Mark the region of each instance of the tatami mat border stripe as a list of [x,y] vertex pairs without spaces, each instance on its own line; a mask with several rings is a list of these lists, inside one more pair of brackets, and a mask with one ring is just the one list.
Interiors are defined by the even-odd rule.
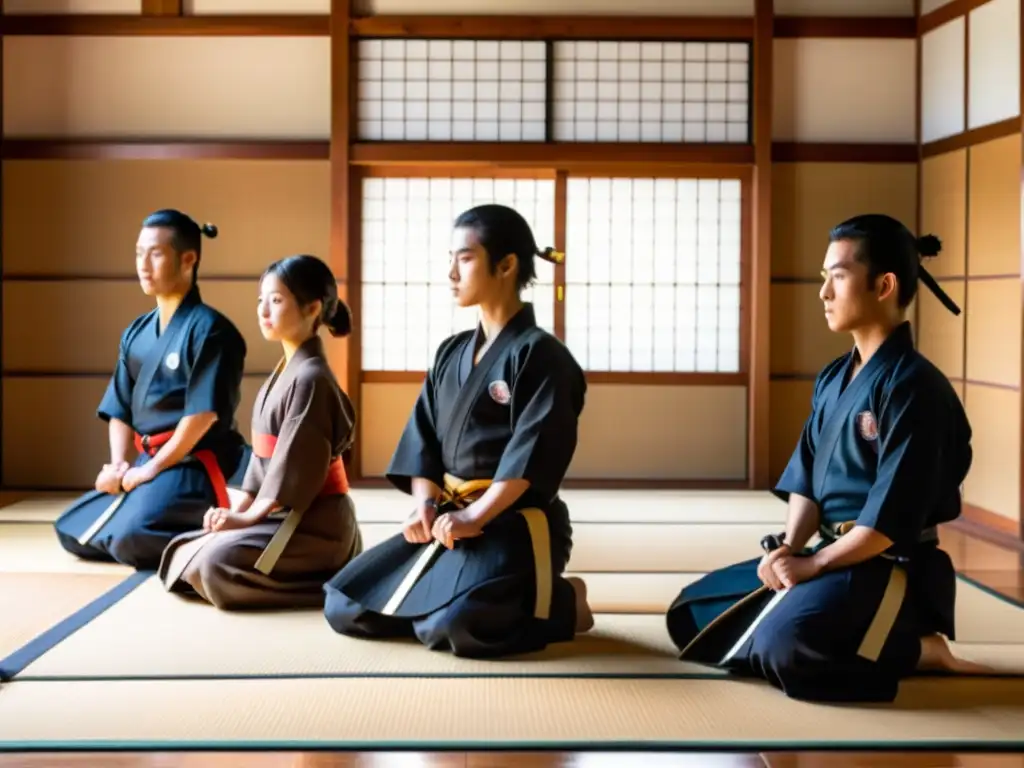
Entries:
[[225,741],[104,740],[100,741],[0,741],[0,752],[214,752],[377,751],[400,752],[458,752],[475,751],[498,752],[544,752],[548,751],[575,752],[664,752],[685,750],[691,752],[846,752],[903,752],[1018,753],[1024,751],[1024,740],[999,740],[923,739],[919,741],[877,741],[867,739],[823,742],[811,740],[736,740],[594,741],[590,740],[500,741],[481,740],[419,741],[356,740],[340,741],[310,740]]
[[957,578],[987,594],[1008,604],[1024,610],[1024,600],[1015,598],[1001,592],[996,589],[958,571]]
[[[505,673],[475,672],[340,672],[221,674],[164,674],[121,676],[61,675],[25,675],[17,677],[13,682],[27,683],[144,682],[258,681],[269,680],[332,680],[355,679],[483,679],[490,680],[503,679],[652,680],[725,680],[735,682],[743,679],[720,671],[702,672],[654,673],[642,672],[606,672],[584,673],[554,672],[509,672]],[[985,676],[985,679],[1019,679],[1020,675],[1005,673]]]
[[138,571],[128,576],[114,587],[82,608],[76,611],[0,661],[0,682],[9,682],[29,665],[123,599],[155,573],[151,571]]
[[[735,681],[742,678],[709,668],[707,672],[674,672],[670,673],[622,672],[573,673],[569,672],[462,672],[454,673],[410,672],[350,672],[187,674],[164,674],[119,676],[82,674],[68,675],[19,675],[30,664],[125,597],[149,578],[153,572],[137,572],[99,598],[0,662],[0,682],[73,682],[150,682],[232,680],[273,680],[394,679],[592,679],[710,680]],[[1024,611],[1024,603],[1013,599],[959,572],[956,577],[990,596]],[[979,676],[979,679],[1019,679],[1020,675],[1012,673]],[[7,676],[8,661],[19,657],[19,662],[15,671]],[[920,674],[914,678],[944,677],[941,673],[936,675]],[[62,631],[65,625],[72,625],[68,631]],[[641,615],[650,615],[650,612],[637,611]],[[37,645],[46,642],[45,646],[37,649]],[[47,642],[52,635],[56,639]]]
[[[482,679],[489,680],[512,679],[604,680],[711,680],[718,682],[747,682],[749,678],[721,671],[702,672],[652,673],[644,672],[605,672],[585,673],[551,672],[493,673],[460,672],[438,673],[396,672],[304,673],[200,674],[164,674],[121,676],[61,675],[19,676],[11,683],[75,683],[98,682],[112,683],[133,682],[181,682],[295,680],[395,679]],[[1019,680],[1021,675],[1014,672],[997,673],[973,676],[973,680]],[[922,673],[913,676],[913,680],[942,679],[949,676],[944,673]]]

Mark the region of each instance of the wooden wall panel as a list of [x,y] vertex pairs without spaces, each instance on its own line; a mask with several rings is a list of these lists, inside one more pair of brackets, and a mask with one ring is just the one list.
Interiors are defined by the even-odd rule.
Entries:
[[[122,330],[138,314],[152,309],[153,305],[140,291],[137,283],[124,281],[18,282],[4,284],[4,369],[56,372],[109,372],[116,358],[117,344]],[[281,357],[281,346],[264,340],[258,326],[255,297],[259,294],[256,280],[211,281],[204,284],[200,279],[200,289],[205,302],[225,315],[235,324],[247,343],[246,372],[269,373]],[[34,324],[31,334],[25,334],[26,319],[36,315],[41,307],[48,308],[47,316]],[[85,313],[73,311],[76,306],[89,308]]]
[[967,335],[966,348],[966,376],[968,380],[1017,387],[1020,382],[1021,358],[1021,294],[1020,280],[1016,277],[1008,279],[968,281],[965,318]]
[[[4,484],[35,487],[61,486],[88,487],[92,485],[102,464],[109,461],[109,447],[105,425],[95,417],[95,412],[108,381],[104,377],[87,378],[4,378],[2,390],[3,395],[2,448]],[[45,403],[45,407],[32,407],[32,402]],[[58,439],[54,436],[74,436],[73,439]]]
[[853,343],[848,334],[835,334],[827,327],[819,294],[821,286],[820,274],[828,246],[829,229],[850,217],[869,212],[885,212],[913,226],[917,216],[917,164],[857,163],[776,163],[773,169],[773,214],[771,350],[770,467],[772,481],[776,480],[788,460],[809,410],[813,378],[825,364],[848,351]]
[[5,275],[116,276],[135,278],[134,248],[143,217],[162,207],[178,207],[199,221],[216,223],[220,232],[216,240],[204,239],[200,276],[259,276],[271,261],[293,253],[308,252],[327,259],[329,251],[330,209],[330,181],[328,161],[177,160],[153,161],[137,160],[7,161],[3,162],[3,269]]
[[330,39],[326,37],[14,37],[3,41],[3,130],[6,137],[152,137],[241,139],[327,139],[330,134]]
[[828,328],[819,296],[820,284],[774,284],[772,288],[771,305],[771,374],[795,374],[814,375],[827,363],[849,350],[852,344],[851,337],[847,334],[834,333]]
[[5,0],[1,4],[3,14],[17,15],[28,14],[141,14],[142,0]]
[[[858,143],[913,142],[915,138],[915,70],[916,42],[911,39],[859,39],[802,38],[776,40],[774,44],[773,101],[773,137],[776,141]],[[879,82],[885,82],[885,89],[878,87]]]
[[799,15],[815,17],[835,16],[848,17],[863,16],[876,17],[902,17],[914,15],[914,0],[775,0],[775,13],[779,16]]
[[914,164],[796,163],[776,163],[773,168],[773,226],[772,277],[795,277],[818,280],[828,245],[828,232],[833,227],[851,216],[874,211],[884,212],[912,225],[916,215],[917,168]]
[[970,148],[968,242],[968,274],[972,276],[1019,274],[1021,257],[1021,135],[1016,134]]
[[770,472],[773,482],[780,476],[795,449],[805,422],[810,414],[814,380],[777,380],[771,382],[770,391],[771,404],[770,425]]
[[[919,286],[917,321],[914,325],[918,349],[950,379],[962,379],[965,375],[965,315],[952,315],[924,285]],[[965,285],[963,281],[948,280],[942,282],[942,289],[961,307],[965,307]],[[908,312],[908,317],[913,319],[916,315]]]
[[1022,354],[1021,285],[1021,135],[1017,133],[990,140],[991,131],[963,136],[963,132],[1006,121],[1020,115],[1020,7],[1017,0],[990,0],[923,36],[922,141],[950,138],[942,147],[967,146],[922,160],[921,231],[937,234],[943,241],[943,254],[925,263],[963,310],[961,317],[952,317],[922,288],[917,331],[919,349],[952,378],[973,426],[974,463],[963,488],[966,502],[987,512],[1020,520],[1021,403],[1020,396]]
[[934,234],[942,240],[942,252],[937,258],[927,260],[926,265],[932,275],[938,277],[964,275],[966,267],[967,221],[967,149],[923,159],[921,166],[921,221],[920,232]]
[[183,0],[183,10],[185,14],[193,15],[268,14],[329,14],[331,0]]
[[1021,45],[1020,0],[989,0],[970,13],[968,28],[968,128],[972,129],[1018,116],[1020,112],[1020,53]]
[[962,132],[965,128],[965,90],[966,85],[965,66],[965,22],[962,16],[924,34],[921,39],[921,142],[926,143]]
[[[106,424],[94,415],[108,381],[106,376],[88,377],[3,378],[2,467],[4,485],[38,488],[90,488],[102,464],[109,461],[109,445]],[[264,377],[245,377],[237,419],[241,433],[249,439],[251,409]],[[46,403],[43,409],[32,403]]]
[[[580,443],[568,477],[594,479],[742,480],[746,474],[746,387],[659,386],[590,384],[580,427]],[[362,469],[367,477],[382,476],[419,391],[419,384],[371,384],[362,385],[362,413],[364,426],[361,450]]]
[[119,340],[127,325],[137,316],[153,309],[153,301],[144,295],[136,283],[95,281],[57,282],[3,282],[3,371],[26,371],[60,373],[110,373],[117,361]]
[[965,502],[1014,520],[1020,519],[1020,429],[1021,409],[1019,392],[969,383],[965,386],[965,404],[973,430],[974,459],[972,468],[964,485]]

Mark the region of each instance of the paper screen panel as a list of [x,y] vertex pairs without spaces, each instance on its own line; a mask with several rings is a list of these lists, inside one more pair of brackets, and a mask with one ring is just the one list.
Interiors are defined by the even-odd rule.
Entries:
[[[363,181],[362,262],[363,370],[423,371],[430,367],[438,345],[451,334],[474,327],[478,314],[477,307],[458,308],[449,290],[450,253],[453,223],[460,213],[478,204],[495,203],[511,206],[526,218],[541,249],[553,243],[554,219],[554,182],[550,179],[437,178],[368,178]],[[521,293],[524,301],[533,302],[539,326],[553,332],[554,319],[554,266],[549,262],[536,259],[536,282]]]
[[546,113],[546,50],[544,42],[528,41],[375,39],[359,41],[359,73],[358,134],[362,141],[544,141]]
[[733,143],[747,143],[750,132],[750,47],[748,43],[575,41],[554,44],[554,139],[558,141]]
[[587,370],[646,372],[736,372],[740,370],[741,188],[739,180],[616,178],[569,178],[568,187],[566,278],[566,343]]

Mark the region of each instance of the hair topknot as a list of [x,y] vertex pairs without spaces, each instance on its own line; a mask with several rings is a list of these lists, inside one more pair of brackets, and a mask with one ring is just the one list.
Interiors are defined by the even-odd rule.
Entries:
[[547,248],[537,250],[536,256],[544,260],[554,264],[561,264],[564,260],[564,254],[555,250],[550,247],[545,247]]
[[930,234],[921,236],[917,240],[917,248],[919,253],[925,258],[934,258],[941,252],[942,246],[941,240],[937,236]]
[[217,238],[218,233],[218,228],[214,225],[210,223],[204,223],[200,228],[202,234],[211,239]]

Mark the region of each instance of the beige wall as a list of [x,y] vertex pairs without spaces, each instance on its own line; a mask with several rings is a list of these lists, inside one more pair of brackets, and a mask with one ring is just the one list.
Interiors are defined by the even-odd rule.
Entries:
[[[328,254],[330,172],[326,161],[100,161],[4,162],[3,481],[21,485],[81,485],[90,483],[105,452],[105,434],[93,411],[113,359],[118,333],[146,305],[132,277],[131,249],[141,217],[155,208],[173,205],[220,227],[221,237],[207,245],[202,268],[204,296],[236,322],[250,343],[244,399],[237,415],[246,432],[254,393],[277,353],[261,340],[251,317],[256,278],[267,261],[297,251]],[[4,41],[4,133],[8,137],[197,139],[327,139],[329,135],[329,44],[325,38],[125,37],[16,38]],[[916,170],[908,165],[786,164],[775,166],[775,240],[772,330],[771,442],[773,475],[790,451],[810,399],[807,378],[847,346],[825,330],[816,297],[818,269],[828,228],[845,216],[877,208],[911,221],[915,207]],[[745,387],[592,384],[581,426],[581,442],[569,474],[576,478],[742,480],[747,474],[747,391]],[[906,40],[777,40],[773,136],[780,142],[910,142],[914,136],[914,44]],[[754,0],[681,0],[672,4],[520,0],[513,6],[496,2],[370,0],[363,9],[378,13],[580,13],[751,15]],[[367,475],[382,473],[418,390],[417,384],[363,383],[360,455]],[[912,15],[913,0],[776,0],[779,15]],[[186,13],[328,13],[329,0],[185,0]],[[138,13],[140,0],[6,0],[4,12]],[[56,428],[81,436],[63,462],[52,462],[48,437]],[[29,409],[29,398],[40,392],[54,405],[41,412]],[[17,319],[39,313],[28,335]],[[877,83],[883,76],[890,86],[880,98]]]
[[[642,0],[626,4],[613,0],[557,0],[546,2],[539,0],[516,0],[511,3],[500,0],[359,0],[357,7],[362,12],[381,14],[492,14],[639,15],[654,16],[677,15],[749,16],[753,14],[754,0],[676,0],[668,4],[662,0]],[[914,0],[775,0],[775,10],[778,15],[842,16],[913,16]],[[186,14],[328,14],[331,0],[184,0],[183,7]],[[6,0],[4,13],[138,13],[142,0]]]
[[[617,480],[745,480],[745,462],[747,419],[746,388],[717,386],[659,386],[590,384],[587,403],[580,425],[579,445],[568,476],[573,479]],[[365,424],[362,436],[362,470],[366,476],[382,476],[420,388],[418,384],[376,383],[362,386],[362,414]]]
[[794,163],[773,166],[773,212],[771,352],[771,416],[770,435],[772,480],[776,480],[790,457],[809,410],[814,376],[826,363],[847,352],[851,343],[849,335],[832,333],[827,327],[818,295],[821,284],[820,274],[831,228],[850,216],[870,212],[887,213],[912,226],[916,218],[917,169],[916,164]]
[[[252,404],[262,380],[278,360],[279,348],[261,339],[254,312],[259,275],[270,261],[296,251],[327,254],[329,231],[329,169],[326,161],[5,161],[3,165],[3,479],[13,485],[78,486],[91,484],[107,452],[105,429],[94,413],[116,356],[119,335],[132,318],[152,307],[139,290],[134,271],[134,244],[142,218],[159,207],[175,206],[219,227],[219,238],[205,241],[199,279],[204,299],[235,322],[248,345],[243,396],[237,417],[244,434],[248,435]],[[54,435],[70,435],[59,461],[54,461]],[[46,407],[31,406],[33,399],[42,399]]]
[[[819,301],[820,275],[830,228],[850,216],[874,211],[888,213],[913,226],[916,219],[917,164],[843,163],[776,163],[773,168],[771,298],[770,476],[773,483],[785,467],[809,411],[813,377],[826,363],[848,350],[850,338],[829,332]],[[775,141],[865,144],[914,142],[916,134],[915,42],[911,39],[777,39],[774,46],[773,101],[773,134]],[[859,4],[859,12],[868,13],[868,4]],[[888,86],[880,91],[876,85],[884,79]],[[898,13],[894,4],[888,5],[891,12]]]
[[944,252],[927,266],[964,311],[958,318],[948,313],[928,291],[920,293],[919,348],[959,386],[974,432],[975,461],[964,487],[965,502],[1016,521],[1020,518],[1021,415],[1019,390],[1021,369],[1020,200],[1021,135],[1017,134],[927,159],[922,163],[922,215],[925,230],[936,233],[944,240]]
[[[951,316],[927,290],[921,290],[918,330],[919,348],[951,378],[962,398],[973,427],[974,464],[964,485],[965,502],[1006,519],[1010,530],[1021,517],[1021,279],[1021,134],[1016,134],[927,158],[922,163],[922,231],[938,234],[945,244],[942,255],[926,264],[963,311],[960,317]],[[988,0],[969,13],[927,33],[922,40],[922,138],[926,143],[1017,117],[1020,113],[1020,4],[1015,0]]]

